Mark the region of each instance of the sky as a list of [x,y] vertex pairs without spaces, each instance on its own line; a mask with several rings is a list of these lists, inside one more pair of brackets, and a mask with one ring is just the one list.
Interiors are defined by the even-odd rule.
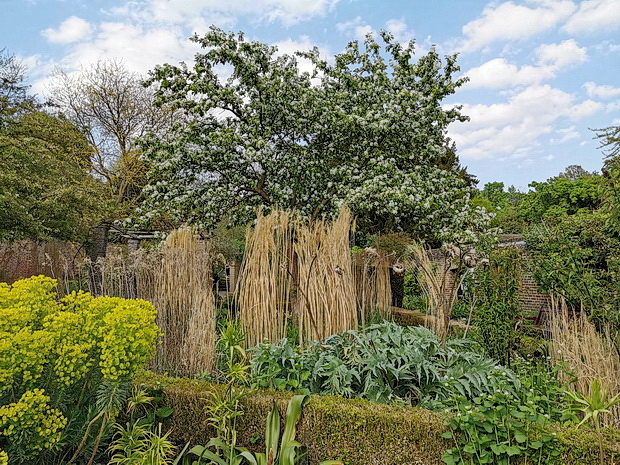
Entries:
[[386,28],[400,41],[416,40],[419,56],[434,45],[441,55],[459,53],[458,64],[469,81],[444,103],[448,106],[459,104],[471,121],[450,125],[449,135],[456,143],[461,163],[483,184],[497,180],[526,191],[531,181],[543,181],[563,171],[566,166],[577,164],[590,171],[602,168],[603,155],[591,129],[620,124],[620,0],[434,0],[0,0],[0,47],[17,56],[28,66],[31,90],[44,100],[52,73],[58,68],[70,73],[105,58],[121,58],[130,70],[145,74],[159,63],[192,63],[197,47],[187,39],[194,33],[204,34],[211,23],[226,30],[244,31],[247,38],[277,45],[281,52],[289,53],[318,46],[325,58],[341,52],[350,40],[362,40],[367,33]]

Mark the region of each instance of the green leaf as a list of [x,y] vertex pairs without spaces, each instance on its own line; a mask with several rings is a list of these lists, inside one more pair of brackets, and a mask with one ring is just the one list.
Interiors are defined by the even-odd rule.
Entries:
[[162,408],[158,408],[155,412],[156,416],[163,419],[164,418],[168,418],[173,413],[173,409],[170,407],[160,407]]
[[266,456],[270,456],[269,455],[270,450],[272,450],[275,458],[278,452],[278,450],[280,435],[280,415],[279,410],[276,403],[274,401],[271,412],[267,419],[266,426],[266,434],[265,438],[266,452]]

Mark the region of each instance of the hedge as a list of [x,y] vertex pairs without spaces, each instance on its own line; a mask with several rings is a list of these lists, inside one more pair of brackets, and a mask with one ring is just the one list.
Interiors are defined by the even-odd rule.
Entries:
[[[317,464],[320,460],[339,459],[348,465],[443,465],[441,457],[453,444],[440,436],[446,431],[442,414],[414,407],[377,404],[361,399],[345,399],[335,396],[313,395],[305,407],[298,428],[298,440],[308,448],[310,464]],[[135,381],[148,389],[161,390],[162,402],[173,409],[173,414],[166,421],[165,427],[171,430],[171,438],[179,444],[205,444],[215,434],[208,422],[208,415],[205,410],[211,392],[221,390],[222,386],[199,380],[173,378],[145,372]],[[285,411],[291,393],[260,390],[245,399],[240,406],[246,414],[238,418],[238,444],[254,450],[262,450],[266,419],[274,401],[278,403],[281,412]],[[562,455],[558,464],[565,465],[599,465],[597,440],[595,434],[587,429],[555,428]],[[606,431],[606,449],[608,463],[620,463],[620,431]],[[256,441],[257,433],[261,438]]]

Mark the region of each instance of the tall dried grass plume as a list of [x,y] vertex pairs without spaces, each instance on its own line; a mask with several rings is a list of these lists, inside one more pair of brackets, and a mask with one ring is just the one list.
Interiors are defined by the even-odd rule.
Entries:
[[358,325],[355,285],[355,280],[349,242],[353,223],[350,211],[343,207],[333,222],[323,221],[316,221],[309,224],[300,224],[297,229],[295,249],[298,260],[299,277],[298,284],[298,303],[300,343],[310,340],[320,341],[331,335],[350,329],[356,329]]
[[245,255],[239,271],[236,288],[239,316],[245,330],[247,346],[253,346],[266,339],[273,342],[278,341],[286,336],[287,321],[291,316],[291,289],[294,270],[293,237],[296,221],[290,212],[275,210],[266,216],[263,211],[259,209],[255,226],[247,231]]
[[[599,379],[603,388],[613,396],[620,391],[620,356],[610,329],[606,327],[599,331],[583,312],[571,312],[562,298],[553,297],[552,302],[552,309],[550,317],[551,343],[552,360],[557,364],[565,364],[569,369],[569,373],[560,372],[563,382],[576,392],[588,396],[593,380]],[[620,427],[620,404],[610,408],[610,413],[601,416],[602,424],[607,426]]]

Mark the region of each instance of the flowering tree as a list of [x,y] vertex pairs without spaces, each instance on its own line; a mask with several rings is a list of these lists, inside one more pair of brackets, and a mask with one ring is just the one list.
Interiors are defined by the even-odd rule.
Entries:
[[[445,65],[434,50],[414,62],[414,44],[400,45],[389,33],[381,32],[382,47],[370,34],[362,47],[354,41],[330,62],[321,58],[317,48],[291,56],[277,53],[277,48],[263,43],[246,41],[242,32],[237,35],[212,27],[205,36],[191,38],[207,50],[196,56],[194,67],[163,65],[152,71],[149,83],[157,87],[157,103],[182,110],[187,120],[176,127],[172,137],[149,136],[143,140],[144,153],[152,167],[147,201],[142,210],[145,219],[162,214],[210,228],[224,216],[243,223],[252,217],[256,206],[294,208],[311,219],[332,214],[340,204],[347,203],[356,214],[392,229],[411,229],[418,235],[446,239],[455,231],[472,230],[484,221],[483,211],[474,211],[468,202],[471,178],[459,167],[454,148],[446,134],[448,123],[465,120],[458,107],[446,109],[440,103],[465,81],[452,76],[459,69],[453,56],[445,57]],[[297,58],[311,61],[314,73],[299,71]]]

